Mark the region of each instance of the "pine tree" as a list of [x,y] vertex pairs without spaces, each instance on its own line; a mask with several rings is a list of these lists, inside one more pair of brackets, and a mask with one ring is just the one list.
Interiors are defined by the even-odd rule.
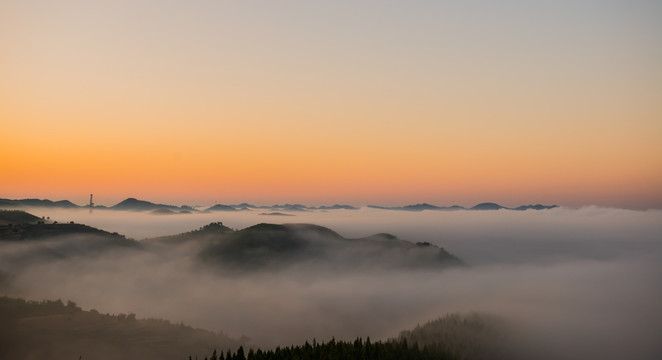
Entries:
[[240,346],[238,350],[237,351],[236,355],[233,360],[246,360],[246,358],[244,354],[243,346]]

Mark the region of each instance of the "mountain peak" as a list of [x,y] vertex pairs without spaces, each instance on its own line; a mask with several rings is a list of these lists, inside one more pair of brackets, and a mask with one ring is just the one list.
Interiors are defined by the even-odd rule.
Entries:
[[488,202],[484,203],[482,203],[478,204],[471,208],[469,209],[472,210],[497,210],[506,208],[496,203]]
[[145,211],[155,210],[162,208],[174,210],[179,210],[180,208],[178,206],[162,204],[156,204],[151,202],[130,197],[115,205],[109,208],[115,210]]

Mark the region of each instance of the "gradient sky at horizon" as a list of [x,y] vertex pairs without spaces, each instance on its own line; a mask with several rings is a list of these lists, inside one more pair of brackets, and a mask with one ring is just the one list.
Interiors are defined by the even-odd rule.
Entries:
[[68,199],[83,204],[92,192],[101,204],[111,204],[130,196],[161,202],[190,203],[278,202],[375,204],[388,205],[423,202],[445,205],[494,201],[509,206],[532,203],[552,203],[569,206],[598,205],[631,208],[662,208],[662,5],[655,1],[406,1],[261,1],[24,1],[0,0],[0,197]]

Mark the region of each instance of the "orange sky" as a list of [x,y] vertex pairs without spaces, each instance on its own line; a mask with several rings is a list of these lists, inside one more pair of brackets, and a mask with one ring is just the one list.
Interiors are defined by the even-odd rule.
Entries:
[[0,6],[0,162],[0,197],[68,199],[83,204],[92,191],[100,202],[109,205],[130,196],[163,202],[190,203],[279,202],[375,204],[429,203],[470,205],[487,200],[512,205],[541,202],[577,206],[593,204],[634,208],[662,208],[662,64],[660,5],[631,2],[526,5],[513,2],[465,5],[354,3],[314,4],[286,1],[277,6],[196,1],[183,4],[67,1],[57,4],[35,1],[4,1]]

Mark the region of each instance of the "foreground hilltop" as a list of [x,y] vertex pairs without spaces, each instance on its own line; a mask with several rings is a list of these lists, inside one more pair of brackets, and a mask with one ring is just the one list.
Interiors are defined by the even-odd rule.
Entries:
[[100,359],[184,359],[189,355],[202,357],[216,349],[236,349],[245,343],[245,339],[239,340],[233,339],[221,334],[155,319],[137,319],[134,314],[104,315],[94,310],[84,311],[73,302],[65,304],[60,300],[36,302],[0,296],[0,359]]
[[51,301],[28,301],[16,298],[0,297],[0,358],[5,359],[126,359],[162,360],[167,359],[205,358],[230,360],[305,359],[335,358],[340,359],[464,359],[470,360],[489,359],[519,359],[509,327],[501,319],[485,314],[450,314],[410,330],[402,331],[398,337],[383,340],[357,339],[350,341],[330,339],[320,342],[310,339],[302,339],[302,344],[296,345],[289,344],[275,349],[262,349],[251,343],[249,338],[234,339],[222,334],[158,319],[138,319],[135,314],[102,314],[95,310],[84,311],[73,302]]

